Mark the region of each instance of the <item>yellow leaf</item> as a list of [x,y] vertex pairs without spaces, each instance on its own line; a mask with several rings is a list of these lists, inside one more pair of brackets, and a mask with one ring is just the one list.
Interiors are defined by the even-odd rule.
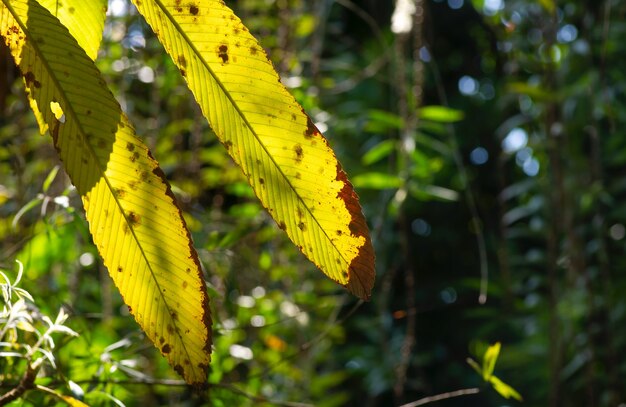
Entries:
[[374,254],[367,227],[357,196],[328,143],[300,106],[281,83],[264,50],[239,19],[221,0],[133,0],[139,11],[146,19],[187,82],[205,116],[233,159],[241,168],[265,208],[301,251],[329,277],[361,298],[369,298],[374,281]]
[[89,407],[88,405],[77,399],[69,396],[62,395],[58,396],[70,406],[73,407]]
[[497,377],[492,375],[488,380],[492,385],[495,390],[504,398],[508,399],[512,397],[519,401],[523,401],[522,396],[513,388],[507,384],[503,382]]
[[91,59],[95,60],[97,56],[103,32],[107,6],[107,0],[38,0],[38,2],[52,14],[57,17],[60,21],[65,26]]
[[[39,0],[38,2],[60,21],[70,32],[92,60],[96,59],[104,28],[104,23],[106,11],[106,0]],[[34,98],[29,98],[30,106],[34,113],[42,134],[48,130],[47,124]],[[24,80],[29,80],[26,76]]]
[[484,381],[488,381],[492,375],[500,352],[501,346],[500,342],[496,342],[496,343],[490,346],[486,351],[483,357],[482,372]]
[[[32,104],[40,108],[42,121],[51,129],[52,138],[66,169],[83,200],[91,234],[109,272],[138,323],[174,368],[188,383],[200,386],[206,383],[211,343],[208,300],[199,262],[183,219],[167,181],[145,145],[136,137],[133,129],[110,92],[93,62],[60,22],[34,0],[3,0],[0,4],[0,31],[23,75]],[[58,121],[54,113],[65,115],[65,122]]]

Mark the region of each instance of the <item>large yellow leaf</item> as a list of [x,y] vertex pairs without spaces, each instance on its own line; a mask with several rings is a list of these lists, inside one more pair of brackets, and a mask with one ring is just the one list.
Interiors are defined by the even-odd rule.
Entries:
[[61,23],[65,26],[92,60],[96,59],[102,37],[107,7],[107,0],[38,0],[39,3],[57,17]]
[[134,0],[135,5],[148,22],[183,75],[210,124],[236,163],[240,166],[261,202],[301,251],[332,279],[362,298],[368,299],[374,282],[374,255],[367,227],[357,196],[328,143],[299,105],[280,82],[279,78],[263,49],[242,23],[221,0]]
[[34,0],[3,0],[0,4],[0,31],[24,77],[29,97],[47,125],[67,171],[83,200],[91,233],[111,276],[138,323],[173,366],[190,384],[199,385],[206,383],[211,344],[210,323],[207,294],[198,259],[183,219],[170,188],[162,172],[146,147],[137,137],[92,61],[60,22]]
[[[62,24],[66,26],[70,32],[92,60],[96,59],[104,28],[104,23],[106,11],[106,0],[40,0],[39,3],[59,19]],[[47,124],[35,101],[30,97],[29,102],[34,113],[42,134],[48,129]]]

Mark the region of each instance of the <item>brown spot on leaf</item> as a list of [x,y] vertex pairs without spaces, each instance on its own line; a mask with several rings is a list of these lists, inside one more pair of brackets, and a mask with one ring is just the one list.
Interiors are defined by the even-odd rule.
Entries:
[[73,7],[69,7],[68,10],[69,13],[72,14],[75,12],[75,8]]
[[232,141],[228,140],[224,142],[224,145],[227,150],[231,150],[229,149],[231,148],[233,144]]
[[141,219],[140,215],[130,210],[127,216],[128,221],[131,227],[135,227],[140,225],[141,223]]
[[251,45],[250,50],[251,55],[256,55],[258,52],[257,48],[253,46],[252,47]]
[[259,179],[259,183],[262,185],[266,184],[265,183],[265,182],[264,178],[260,177]]
[[218,57],[222,59],[222,63],[224,64],[228,63],[229,59],[228,50],[228,46],[224,44],[223,44],[219,46],[218,51]]
[[302,232],[306,231],[306,224],[304,222],[300,222],[298,225],[298,227]]
[[166,328],[167,332],[170,334],[174,334],[175,331],[173,326],[170,324],[168,324]]
[[189,11],[193,16],[198,15],[199,11],[199,7],[198,9],[197,5],[192,5],[189,7]]
[[139,160],[140,154],[137,152],[133,152],[132,156],[130,158],[131,162],[135,162],[138,158]]
[[119,188],[116,190],[117,196],[118,198],[122,198],[122,199],[126,196],[126,192],[123,188]]
[[31,71],[28,71],[24,76],[27,86],[31,86],[31,85],[37,88],[39,88],[41,87],[41,83],[38,81],[36,79],[34,75]]
[[287,227],[286,226],[285,222],[284,221],[280,221],[279,225],[278,223],[280,229],[284,231],[285,231]]
[[120,266],[118,266],[117,269],[118,272],[123,272],[123,268]]
[[343,232],[341,230],[337,230],[336,233],[338,236],[342,236]]
[[180,376],[184,377],[184,370],[182,366],[178,364],[174,366],[174,369]]
[[182,284],[182,288],[185,289],[188,287],[188,284],[185,280]]
[[185,56],[181,54],[181,55],[178,56],[178,61],[179,65],[183,68],[186,68],[187,66],[187,62]]
[[301,163],[303,158],[303,150],[301,145],[300,144],[296,144],[294,147],[294,151],[296,154],[296,163]]
[[135,145],[133,143],[127,142],[127,147],[126,145],[127,150],[131,152],[134,151],[135,147]]
[[171,346],[169,344],[165,344],[161,349],[161,350],[163,354],[167,354],[171,352]]
[[299,180],[302,179],[302,174],[300,172],[296,172],[295,176],[297,180],[298,178]]
[[307,116],[307,128],[304,133],[305,138],[307,139],[311,139],[318,131],[315,125],[312,121],[310,117]]
[[171,316],[173,320],[178,320],[178,315],[176,311],[172,311]]

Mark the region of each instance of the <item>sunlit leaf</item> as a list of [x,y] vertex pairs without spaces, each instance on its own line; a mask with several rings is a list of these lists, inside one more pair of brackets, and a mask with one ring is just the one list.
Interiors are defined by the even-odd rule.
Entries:
[[[84,204],[91,234],[109,272],[134,317],[173,367],[191,384],[200,385],[206,383],[211,344],[208,300],[198,258],[171,190],[162,172],[146,147],[137,137],[92,61],[60,22],[34,0],[4,1],[0,5],[0,31],[24,77],[31,104],[41,109],[42,129],[50,128],[54,144]],[[58,103],[65,116],[65,122],[60,122],[52,111],[51,102]]]
[[442,106],[425,106],[419,109],[419,115],[420,119],[444,123],[450,123],[459,121],[463,119],[464,115],[463,111],[457,110]]
[[[57,391],[41,385],[36,385],[37,389],[45,392],[51,394],[64,402],[71,407],[89,407],[88,405],[81,401],[76,398],[63,394]],[[70,382],[70,387],[73,391],[76,387],[80,388],[78,385],[71,381]]]
[[[96,59],[104,28],[107,0],[39,0],[38,3],[47,9],[53,15],[57,17],[92,60]],[[33,98],[29,98],[29,102],[41,129],[47,129],[47,124],[40,110],[41,109]],[[51,107],[55,115],[58,115],[57,119],[61,119],[62,111],[59,104],[53,100]],[[10,2],[5,1],[6,5]],[[24,79],[28,81],[29,77]]]
[[494,369],[498,358],[501,347],[500,341],[490,346],[486,351],[483,357],[482,372],[484,380],[488,381],[493,374]]
[[495,390],[504,398],[508,399],[512,397],[519,401],[523,401],[522,396],[513,388],[507,384],[503,382],[497,377],[492,375],[489,379],[489,381],[493,386],[494,390]]
[[263,205],[301,251],[328,276],[361,298],[369,298],[374,281],[374,255],[367,226],[356,195],[327,141],[283,85],[263,49],[240,20],[221,0],[195,0],[184,2],[177,0],[135,0],[134,2],[180,70],[214,131],[242,170]]
[[103,33],[107,7],[107,0],[38,0],[38,2],[60,21],[65,26],[91,59],[95,60],[97,56]]

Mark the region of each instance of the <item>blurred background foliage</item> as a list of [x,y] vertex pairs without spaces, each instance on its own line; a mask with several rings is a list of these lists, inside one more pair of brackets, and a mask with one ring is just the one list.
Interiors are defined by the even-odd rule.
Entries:
[[[40,137],[16,71],[3,47],[0,61],[0,267],[14,280],[19,259],[25,266],[21,286],[34,296],[37,314],[56,315],[61,307],[71,315],[65,324],[81,336],[58,338],[53,364],[37,382],[95,405],[255,405],[398,405],[460,389],[476,389],[478,393],[440,401],[439,406],[498,406],[519,404],[501,397],[466,362],[467,356],[479,360],[489,343],[503,343],[495,374],[518,391],[529,406],[617,406],[626,404],[626,331],[625,272],[626,198],[626,140],[621,129],[626,119],[624,48],[626,1],[588,0],[249,0],[227,1],[262,43],[286,84],[325,134],[358,190],[377,250],[377,281],[371,303],[360,303],[328,280],[300,255],[263,210],[202,117],[180,75],[133,7],[125,0],[112,0],[98,63],[120,103],[166,172],[181,203],[206,272],[215,322],[215,342],[208,394],[197,395],[184,386],[139,330],[112,284],[91,242],[79,200],[60,164],[48,137]],[[25,367],[9,356],[0,358],[0,394],[17,385]],[[54,405],[51,394],[30,391],[25,405]],[[26,335],[13,341],[33,340]]]

